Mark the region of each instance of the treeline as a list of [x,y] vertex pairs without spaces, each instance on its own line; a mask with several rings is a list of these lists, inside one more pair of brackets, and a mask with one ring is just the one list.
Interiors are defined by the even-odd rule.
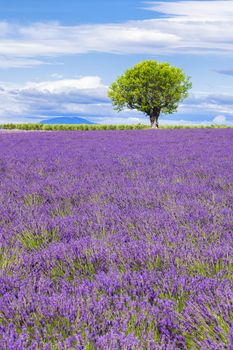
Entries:
[[[65,130],[63,131],[72,130],[129,130],[150,129],[150,126],[142,124],[137,124],[133,125],[123,124],[119,125],[113,124],[94,125],[90,124],[49,124],[51,125],[45,124],[36,124],[30,123],[26,124],[18,124],[10,123],[8,124],[0,124],[0,129],[17,130],[41,130],[48,131]],[[206,126],[202,125],[161,125],[160,129],[174,129],[195,128],[228,128],[231,126],[221,125],[213,125]]]

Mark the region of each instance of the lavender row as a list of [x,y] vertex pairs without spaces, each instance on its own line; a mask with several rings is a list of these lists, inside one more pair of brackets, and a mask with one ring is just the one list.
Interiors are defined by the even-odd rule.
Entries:
[[0,349],[156,349],[230,349],[233,344],[233,244],[233,131],[229,129],[215,130],[152,130],[27,133],[0,134]]

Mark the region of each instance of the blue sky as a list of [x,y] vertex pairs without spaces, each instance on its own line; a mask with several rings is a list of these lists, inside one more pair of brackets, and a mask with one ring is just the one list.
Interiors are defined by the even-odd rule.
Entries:
[[233,124],[233,0],[215,1],[149,1],[145,2],[136,0],[68,0],[42,0],[38,1],[20,0],[1,0],[0,5],[0,122],[36,122],[52,116],[82,116],[98,123],[126,123],[148,122],[148,118],[136,111],[124,111],[120,113],[113,111],[111,104],[107,97],[107,91],[109,84],[126,69],[143,60],[150,59],[165,61],[182,68],[186,74],[192,76],[193,88],[188,99],[181,104],[177,113],[169,116],[161,116],[161,123],[224,123]]

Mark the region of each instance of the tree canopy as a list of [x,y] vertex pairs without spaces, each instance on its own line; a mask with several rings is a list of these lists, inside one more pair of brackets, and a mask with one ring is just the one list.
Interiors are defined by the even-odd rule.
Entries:
[[179,102],[185,99],[188,95],[188,91],[192,86],[190,81],[190,77],[186,76],[182,69],[172,66],[168,63],[164,62],[162,63],[152,60],[148,60],[142,62],[127,70],[110,86],[108,94],[112,101],[115,110],[121,111],[125,108],[137,110],[144,113],[150,117],[151,127],[158,127],[158,120],[160,113],[169,114],[173,113],[177,110]]

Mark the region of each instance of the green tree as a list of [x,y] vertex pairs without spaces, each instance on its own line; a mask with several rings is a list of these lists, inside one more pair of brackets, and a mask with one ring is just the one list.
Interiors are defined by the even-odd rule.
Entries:
[[158,128],[158,121],[160,113],[169,114],[173,113],[177,110],[179,102],[188,96],[188,91],[192,86],[189,77],[185,75],[182,69],[172,66],[167,62],[162,63],[152,60],[148,60],[140,63],[129,69],[114,82],[109,88],[108,95],[111,99],[115,110],[120,111],[125,108],[138,110],[144,113],[150,117],[151,128]]

